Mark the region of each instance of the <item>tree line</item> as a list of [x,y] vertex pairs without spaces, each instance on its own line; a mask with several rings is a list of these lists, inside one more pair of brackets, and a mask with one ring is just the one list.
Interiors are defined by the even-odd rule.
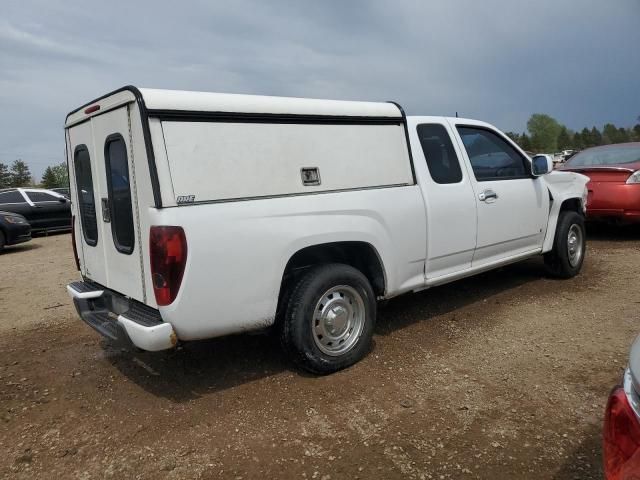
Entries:
[[552,153],[568,149],[577,150],[602,145],[640,141],[640,122],[631,128],[618,127],[611,123],[606,123],[600,131],[595,125],[590,129],[586,127],[579,131],[573,131],[549,115],[536,113],[532,115],[527,122],[527,131],[520,134],[512,132],[505,133],[525,150],[535,153]]
[[0,161],[0,188],[6,188],[27,187],[32,186],[44,188],[67,188],[69,185],[68,171],[66,161],[56,165],[47,167],[40,182],[35,182],[28,166],[23,160],[19,159],[13,162],[10,167]]

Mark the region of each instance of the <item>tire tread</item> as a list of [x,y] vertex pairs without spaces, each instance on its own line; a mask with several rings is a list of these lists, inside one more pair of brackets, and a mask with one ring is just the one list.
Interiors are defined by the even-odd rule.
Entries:
[[[586,253],[586,243],[584,217],[575,211],[566,210],[559,213],[553,246],[552,250],[544,255],[544,261],[546,269],[549,275],[553,277],[566,279],[571,278],[577,275],[581,269]],[[566,246],[566,240],[569,228],[572,224],[576,224],[581,227],[583,236],[583,247],[582,258],[580,262],[576,267],[572,267],[569,262]]]
[[[308,271],[303,274],[293,283],[290,292],[285,293],[286,303],[282,309],[282,318],[279,323],[280,342],[285,353],[296,366],[312,373],[321,375],[331,373],[349,366],[358,361],[368,350],[375,322],[375,297],[372,289],[367,279],[361,272],[346,264],[333,263],[310,267]],[[369,305],[365,327],[360,340],[352,350],[340,357],[329,357],[323,354],[314,346],[310,348],[305,346],[300,340],[306,321],[304,310],[309,306],[309,296],[313,294],[313,284],[323,277],[339,277],[341,276],[352,276],[365,291],[367,298],[362,299]]]

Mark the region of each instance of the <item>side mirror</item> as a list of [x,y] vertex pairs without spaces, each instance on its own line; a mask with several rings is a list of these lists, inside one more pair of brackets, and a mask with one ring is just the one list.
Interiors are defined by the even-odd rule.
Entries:
[[58,200],[61,203],[65,203],[67,202],[67,198],[63,197],[59,197]]
[[539,155],[535,155],[532,159],[532,174],[535,176],[541,176],[547,174],[553,170],[553,161],[550,155],[541,154]]

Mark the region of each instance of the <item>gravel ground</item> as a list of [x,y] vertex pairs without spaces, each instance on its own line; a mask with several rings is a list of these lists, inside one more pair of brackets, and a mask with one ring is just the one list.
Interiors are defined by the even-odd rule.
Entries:
[[128,352],[111,347],[77,319],[63,286],[76,277],[68,234],[40,238],[0,254],[0,452],[0,478],[171,478],[299,478],[303,479],[380,478],[532,478],[601,479],[600,439],[602,414],[609,390],[618,382],[633,338],[640,330],[638,275],[640,268],[640,230],[599,231],[591,234],[584,272],[568,282],[546,279],[539,258],[435,289],[394,299],[380,311],[373,351],[357,366],[327,377],[313,377],[291,368],[270,336],[239,336],[189,344],[178,350],[155,354]]

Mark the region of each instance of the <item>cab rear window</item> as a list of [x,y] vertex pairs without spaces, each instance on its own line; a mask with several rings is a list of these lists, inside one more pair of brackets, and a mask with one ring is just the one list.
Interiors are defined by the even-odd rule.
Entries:
[[77,188],[78,202],[83,234],[86,244],[93,246],[97,245],[98,238],[98,234],[95,205],[93,181],[89,151],[85,145],[81,145],[76,148],[74,155],[74,165]]
[[117,133],[108,137],[105,144],[105,156],[111,218],[111,226],[114,242],[117,250],[122,253],[131,254],[134,248],[134,230],[132,204],[126,144],[122,136]]

